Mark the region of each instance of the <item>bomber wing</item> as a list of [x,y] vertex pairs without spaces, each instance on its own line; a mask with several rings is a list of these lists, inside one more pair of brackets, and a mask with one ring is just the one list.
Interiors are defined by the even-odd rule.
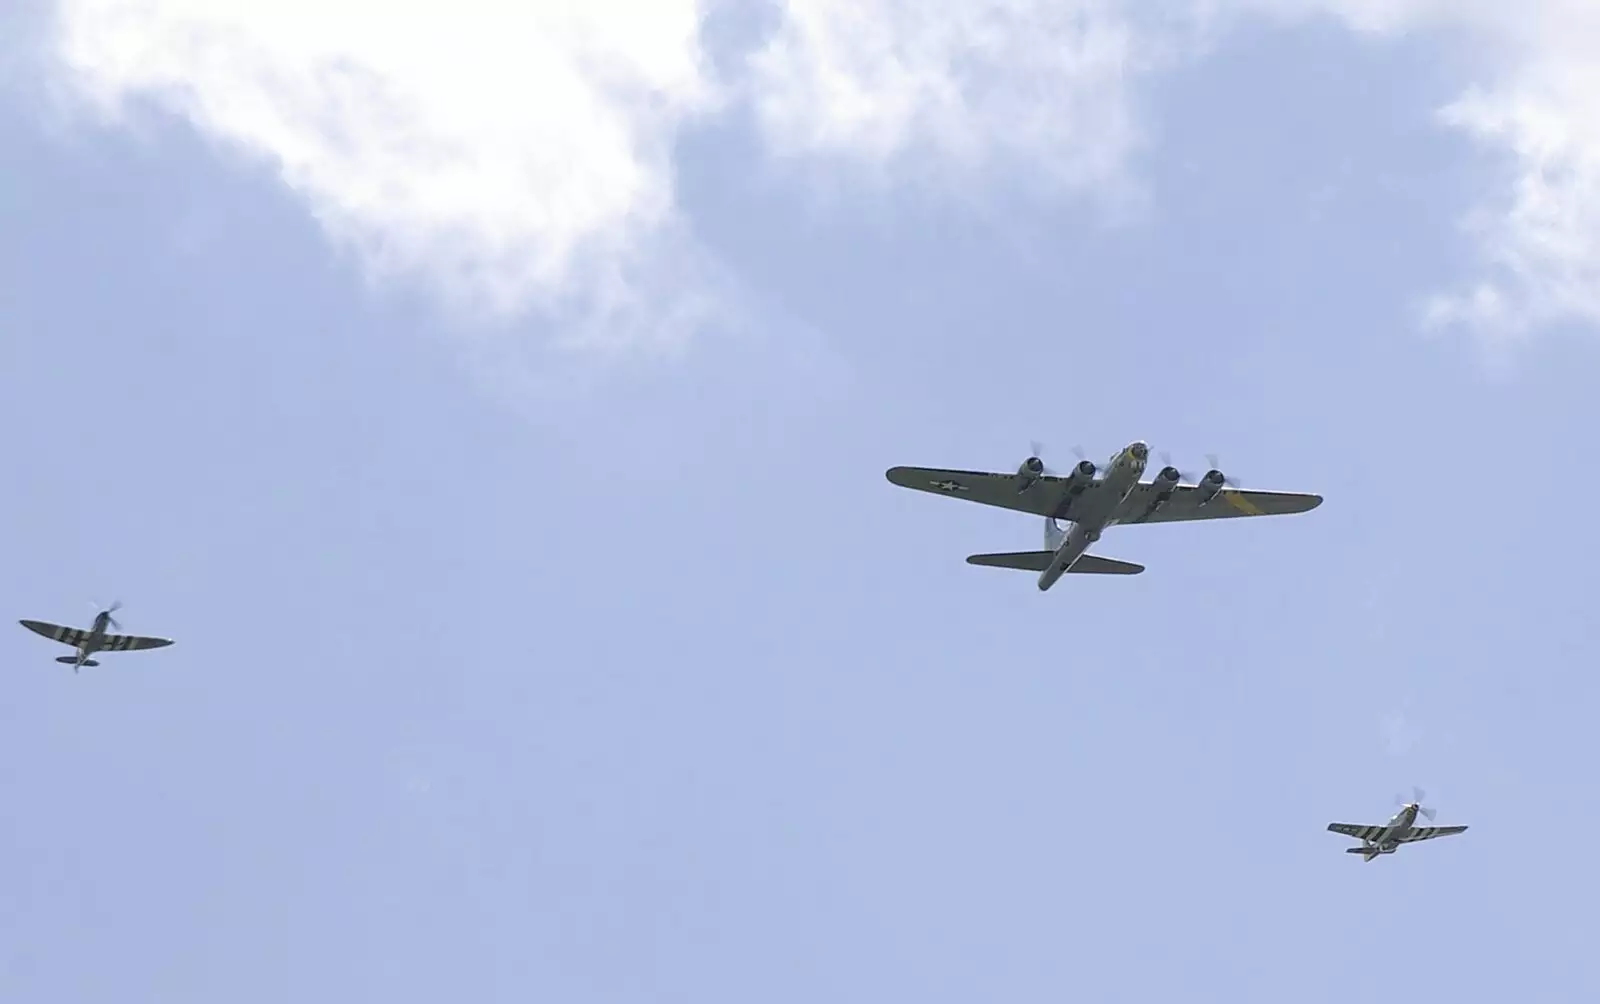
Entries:
[[1432,839],[1461,833],[1467,829],[1467,825],[1454,825],[1450,826],[1438,826],[1416,827],[1399,839],[1402,843],[1406,843]]
[[1049,475],[1038,477],[1024,491],[1023,480],[1014,473],[999,473],[898,466],[885,471],[887,479],[897,486],[943,495],[1039,516],[1050,516],[1070,521],[1072,505],[1082,494],[1099,490],[1100,482],[1096,481],[1069,495],[1068,479]]
[[1158,523],[1304,513],[1317,507],[1324,501],[1321,495],[1307,493],[1232,489],[1224,488],[1204,504],[1198,503],[1198,489],[1192,485],[1169,488],[1152,483],[1141,483],[1130,493],[1113,517],[1113,523],[1124,524]]

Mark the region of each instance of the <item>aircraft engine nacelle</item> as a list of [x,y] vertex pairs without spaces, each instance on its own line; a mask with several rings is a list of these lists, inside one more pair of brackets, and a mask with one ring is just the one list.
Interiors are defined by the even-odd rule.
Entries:
[[1226,482],[1225,475],[1220,470],[1212,469],[1201,479],[1195,490],[1197,494],[1195,499],[1196,505],[1204,505],[1216,497]]
[[1171,466],[1166,466],[1157,475],[1154,482],[1155,486],[1158,490],[1169,490],[1177,486],[1181,478],[1181,473],[1175,468]]
[[1068,496],[1074,496],[1086,488],[1093,480],[1097,470],[1096,465],[1086,459],[1076,464],[1066,477]]
[[[1037,457],[1030,457],[1019,466],[1017,475],[1022,484],[1023,492],[1045,474],[1044,463]],[[1096,465],[1086,459],[1077,464],[1065,478],[1069,490],[1081,488],[1096,475]]]

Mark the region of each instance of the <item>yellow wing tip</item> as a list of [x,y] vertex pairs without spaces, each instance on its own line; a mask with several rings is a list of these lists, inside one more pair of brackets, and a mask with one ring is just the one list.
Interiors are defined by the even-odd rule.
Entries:
[[[1219,495],[1241,514],[1252,516],[1268,515],[1251,500],[1249,490],[1225,489]],[[1324,502],[1323,495],[1312,493],[1292,493],[1296,497],[1305,503],[1303,508],[1287,510],[1286,514],[1290,514],[1308,512],[1317,508]]]

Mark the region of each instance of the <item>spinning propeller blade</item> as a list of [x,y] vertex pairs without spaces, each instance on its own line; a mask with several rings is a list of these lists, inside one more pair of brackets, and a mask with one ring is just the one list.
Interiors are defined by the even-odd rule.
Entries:
[[1170,453],[1163,451],[1160,455],[1161,462],[1165,468],[1172,468],[1177,470],[1180,482],[1198,483],[1198,477],[1192,472],[1176,468],[1172,460]]
[[[1170,468],[1178,472],[1180,483],[1199,484],[1203,475],[1190,470],[1186,470],[1176,467],[1170,453],[1164,451],[1159,455],[1164,468]],[[1218,457],[1214,454],[1207,454],[1208,472],[1220,470]],[[1223,485],[1230,488],[1237,489],[1242,486],[1238,479],[1224,474]]]
[[[1213,454],[1207,454],[1206,458],[1211,470],[1220,470],[1220,464],[1217,455]],[[1229,488],[1238,489],[1242,486],[1236,478],[1225,476],[1223,484]]]
[[[1039,459],[1043,463],[1042,457],[1044,450],[1044,444],[1037,441],[1030,441],[1030,456]],[[1050,467],[1046,464],[1042,469],[1042,474],[1054,477],[1057,473]]]
[[1413,786],[1413,796],[1409,801],[1400,795],[1396,795],[1396,803],[1402,806],[1415,805],[1419,815],[1431,821],[1435,819],[1435,810],[1422,804],[1426,794],[1420,787]]
[[122,601],[118,600],[112,603],[109,607],[102,608],[99,603],[95,602],[91,603],[96,608],[97,614],[104,613],[107,618],[107,624],[114,629],[120,630],[121,626],[117,620],[112,616],[122,605]]

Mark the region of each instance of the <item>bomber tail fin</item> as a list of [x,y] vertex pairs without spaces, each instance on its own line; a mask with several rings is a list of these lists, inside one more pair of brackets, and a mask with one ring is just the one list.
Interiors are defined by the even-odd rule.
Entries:
[[[1028,551],[970,555],[966,560],[970,564],[981,566],[1040,572],[1049,567],[1054,556],[1055,551]],[[1084,553],[1069,570],[1069,574],[1093,574],[1134,575],[1146,570],[1144,565]]]

